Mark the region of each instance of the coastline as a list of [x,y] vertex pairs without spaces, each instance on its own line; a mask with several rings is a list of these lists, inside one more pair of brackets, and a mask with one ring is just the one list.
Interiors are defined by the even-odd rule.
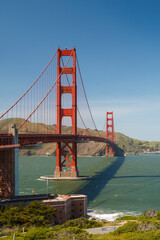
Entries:
[[118,218],[125,216],[138,216],[142,214],[143,212],[130,211],[129,213],[129,211],[119,212],[112,212],[114,211],[106,213],[102,212],[99,212],[95,210],[88,209],[87,212],[87,217],[89,220],[104,221],[109,222],[113,222]]

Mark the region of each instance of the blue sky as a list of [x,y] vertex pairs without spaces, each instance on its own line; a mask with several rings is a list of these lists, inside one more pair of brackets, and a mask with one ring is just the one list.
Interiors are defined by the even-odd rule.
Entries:
[[160,0],[58,0],[0,0],[0,81],[1,85],[0,92],[0,112],[6,110],[33,82],[42,71],[49,61],[59,45],[63,49],[76,47],[78,57],[85,86],[91,109],[97,125],[100,129],[104,124],[106,111],[114,111],[115,131],[121,132],[131,137],[147,140],[160,140],[160,61]]

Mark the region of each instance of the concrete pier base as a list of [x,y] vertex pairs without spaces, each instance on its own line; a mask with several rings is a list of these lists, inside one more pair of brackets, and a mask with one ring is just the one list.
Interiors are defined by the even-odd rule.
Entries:
[[62,177],[48,176],[41,176],[40,179],[45,180],[52,180],[59,181],[66,180],[73,181],[86,180],[90,180],[94,178],[95,177],[89,176],[85,176],[71,177]]
[[72,178],[77,178],[79,175],[78,171],[55,171],[54,173],[54,177],[57,178],[63,178],[67,177]]

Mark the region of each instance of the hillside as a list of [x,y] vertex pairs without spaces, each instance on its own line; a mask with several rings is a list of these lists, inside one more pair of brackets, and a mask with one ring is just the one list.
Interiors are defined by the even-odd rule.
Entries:
[[132,138],[129,137],[124,135],[124,134],[119,133],[115,133],[115,142],[117,142],[119,147],[123,149],[126,153],[133,153],[137,152],[140,153],[148,151],[150,152],[155,151],[160,151],[160,143],[159,141],[155,141],[149,142],[150,141],[139,140]]
[[[124,150],[124,152],[129,153],[137,153],[135,152],[141,153],[145,151],[159,151],[160,149],[160,142],[153,141],[151,142],[134,139],[124,135],[124,134],[115,132],[114,137],[116,143],[117,143],[120,148]],[[30,147],[24,147],[20,149],[20,155],[28,155],[32,154],[43,155],[47,154],[50,155],[55,155],[56,153],[56,144],[54,143],[48,143],[46,144],[42,144]],[[100,156],[105,154],[105,145],[104,143],[94,142],[90,142],[86,143],[79,143],[78,146],[78,155],[100,155]],[[35,124],[28,121],[27,121],[23,128],[23,132],[43,132],[48,133],[52,132],[56,133],[56,125],[46,125],[43,123]],[[9,127],[13,122],[14,124],[15,122],[18,127],[24,120],[24,119],[17,118],[19,119],[13,119],[3,120],[3,125],[1,120],[0,122],[0,128],[6,129],[8,123]],[[94,130],[90,129],[85,130],[87,129],[78,128],[78,134],[85,134],[98,135],[98,132]],[[64,133],[71,133],[71,127],[63,126],[62,131]],[[105,133],[104,131],[100,131],[101,136],[105,137]]]
[[[131,153],[133,154],[138,153],[142,153],[148,151],[159,151],[160,149],[160,142],[154,141],[151,142],[147,141],[138,140],[124,135],[124,134],[115,132],[114,137],[115,141],[118,145],[120,149],[121,148],[126,153]],[[105,147],[106,147],[104,143],[94,142],[90,142],[86,143],[78,143],[78,155],[96,155],[100,156],[105,155]],[[30,149],[26,149],[26,148],[21,149],[20,154],[24,155],[25,154],[29,154],[46,155],[44,154],[52,155],[56,155],[56,144],[54,143],[46,143],[48,144],[43,144]],[[71,128],[69,127],[64,127],[64,132],[66,133],[71,132]],[[82,129],[79,129],[78,133],[81,134],[85,134],[86,130]],[[93,135],[97,135],[97,131],[89,130]],[[105,137],[105,132],[102,131],[100,132],[101,136]]]
[[108,222],[93,218],[94,217],[89,218],[89,219],[82,217],[70,220],[60,225],[56,225],[56,218],[55,209],[48,204],[39,203],[39,202],[34,201],[28,205],[6,206],[2,208],[4,209],[0,209],[0,226],[1,224],[0,235],[1,239],[10,240],[14,239],[23,240],[47,240],[51,239],[56,240],[74,240],[72,239],[79,240],[85,239],[96,240],[156,240],[160,239],[160,212],[151,209],[144,212],[144,214],[137,216],[123,216],[117,219],[113,222]]

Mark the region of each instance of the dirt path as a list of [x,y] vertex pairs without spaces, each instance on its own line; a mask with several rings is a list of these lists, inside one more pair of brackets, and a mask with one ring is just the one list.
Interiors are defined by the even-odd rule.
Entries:
[[112,232],[116,230],[119,226],[108,226],[106,227],[94,228],[86,229],[86,231],[90,234],[103,234]]

